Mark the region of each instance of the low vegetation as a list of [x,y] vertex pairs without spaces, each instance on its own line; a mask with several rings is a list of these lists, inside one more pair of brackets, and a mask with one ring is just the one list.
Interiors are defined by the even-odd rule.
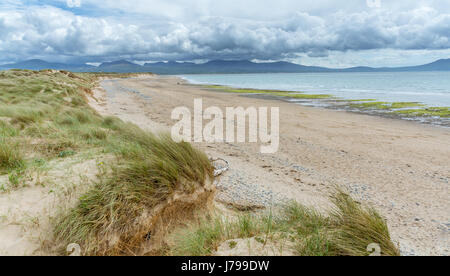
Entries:
[[[12,70],[0,72],[0,174],[8,179],[9,187],[0,186],[0,194],[21,188],[32,171],[46,168],[49,164],[66,160],[78,156],[111,156],[107,164],[98,164],[101,172],[96,180],[92,180],[87,188],[70,207],[61,209],[53,219],[53,235],[50,247],[51,253],[66,254],[65,249],[69,243],[79,243],[85,255],[135,255],[139,246],[152,238],[150,214],[154,208],[178,191],[189,194],[212,178],[213,169],[206,155],[186,143],[176,143],[166,135],[157,136],[146,132],[134,125],[126,123],[115,117],[102,117],[89,107],[86,100],[101,74],[75,74],[63,71],[44,70],[40,71]],[[370,243],[380,244],[383,255],[398,255],[398,249],[391,243],[385,222],[374,209],[362,207],[340,191],[333,199],[336,208],[326,215],[298,204],[287,205],[281,214],[262,216],[242,214],[228,221],[222,217],[215,217],[195,223],[177,235],[174,244],[165,252],[170,255],[212,255],[220,243],[233,238],[255,237],[262,242],[269,240],[284,240],[293,244],[298,255],[367,255],[366,247]],[[287,92],[272,91],[275,95],[282,96]],[[305,94],[294,94],[300,97]]]
[[24,159],[22,153],[21,153],[18,145],[11,140],[0,136],[0,172],[7,172],[16,169],[24,167]]
[[450,107],[427,107],[423,104],[415,102],[395,102],[391,103],[387,102],[363,102],[365,103],[350,104],[350,107],[360,109],[365,109],[384,110],[388,111],[393,114],[412,117],[435,117],[446,118],[450,117]]
[[98,139],[82,139],[84,133],[90,128],[101,123],[103,119],[88,108],[85,98],[85,93],[89,92],[94,84],[95,77],[87,74],[74,74],[67,72],[44,70],[40,72],[25,70],[0,71],[0,174],[8,174],[10,181],[10,188],[19,188],[18,183],[33,170],[39,167],[35,161],[40,160],[46,162],[58,157],[65,150],[82,150],[97,147],[103,142]]
[[[115,144],[117,148],[117,154],[124,159],[119,166],[114,167],[111,173],[104,177],[91,189],[81,197],[79,203],[59,220],[55,229],[55,234],[62,244],[75,242],[83,246],[86,254],[93,255],[112,255],[129,254],[144,241],[144,237],[151,227],[152,221],[144,215],[150,212],[156,205],[166,199],[177,190],[181,190],[188,194],[194,192],[193,183],[200,183],[202,186],[207,178],[212,178],[212,171],[210,163],[207,157],[193,148],[187,143],[174,143],[169,136],[157,137],[133,127],[121,130],[120,142]],[[112,243],[113,236],[120,240],[116,244]]]
[[394,102],[392,103],[388,102],[384,102],[370,101],[372,102],[368,102],[353,104],[351,104],[350,107],[362,109],[378,109],[387,110],[398,109],[416,107],[422,107],[425,105],[415,102]]
[[223,92],[249,94],[262,94],[286,98],[299,99],[318,99],[316,100],[324,99],[333,100],[336,102],[347,103],[347,106],[353,109],[364,110],[382,110],[391,114],[393,114],[410,117],[431,117],[450,118],[450,107],[428,107],[422,103],[414,102],[389,102],[377,101],[374,99],[338,99],[332,95],[326,94],[308,94],[301,92],[291,91],[269,90],[247,89],[240,89],[217,85],[207,85],[204,87]]
[[97,77],[103,75],[97,74],[75,74],[63,71],[44,70],[40,71],[18,70],[0,72],[0,174],[7,174],[19,168],[26,169],[33,166],[33,160],[41,159],[46,162],[56,158],[63,158],[90,150],[95,151],[104,151],[113,149],[112,142],[116,141],[119,132],[124,128],[129,127],[124,123],[119,123],[117,119],[103,118],[89,107],[86,100],[86,95],[91,94],[91,90],[96,84]]
[[301,99],[323,99],[332,98],[332,95],[320,94],[307,94],[300,92],[291,91],[271,90],[246,89],[241,89],[231,88],[226,86],[214,85],[208,85],[207,88],[218,90],[224,92],[232,93],[253,94],[265,94],[273,96],[281,97],[285,97]]
[[380,254],[387,256],[396,256],[400,254],[398,248],[391,240],[385,220],[372,208],[362,206],[345,193],[337,191],[335,195],[331,198],[334,208],[326,214],[294,202],[283,207],[279,214],[257,215],[247,214],[239,216],[235,219],[225,219],[221,216],[217,216],[194,223],[185,229],[181,230],[175,234],[175,242],[169,253],[175,255],[213,255],[219,246],[227,240],[256,237],[256,240],[264,244],[269,242],[282,245],[290,245],[296,254],[302,256],[369,256],[368,245],[373,244],[378,244],[381,250]]
[[338,102],[348,103],[359,102],[367,102],[376,101],[376,99],[336,99],[333,101]]
[[[203,184],[206,179],[212,177],[212,167],[207,157],[187,143],[174,143],[169,135],[156,136],[146,132],[134,125],[126,123],[114,117],[102,117],[88,106],[86,96],[96,84],[98,74],[74,74],[69,72],[46,70],[41,71],[13,70],[0,73],[0,134],[0,174],[7,174],[10,184],[1,190],[17,189],[25,176],[42,163],[88,153],[101,155],[112,154],[118,158],[105,165],[110,172],[106,174],[84,194],[80,198],[75,207],[69,210],[62,210],[55,220],[55,244],[60,245],[60,249],[70,243],[77,242],[85,248],[85,253],[90,255],[119,254],[129,246],[127,233],[132,233],[136,230],[134,222],[153,206],[164,200],[177,189],[192,192],[192,183]],[[115,248],[109,248],[103,238],[106,233],[118,235],[126,239]]]
[[448,107],[427,107],[429,108],[414,109],[398,110],[394,112],[405,116],[422,117],[433,117],[450,118],[450,108]]
[[332,95],[322,94],[304,94],[296,92],[297,93],[291,92],[293,93],[275,93],[274,95],[281,97],[285,97],[297,99],[326,99],[334,97]]

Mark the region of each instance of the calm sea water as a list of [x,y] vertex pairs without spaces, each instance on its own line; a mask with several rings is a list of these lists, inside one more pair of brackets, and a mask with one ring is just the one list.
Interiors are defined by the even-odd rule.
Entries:
[[299,73],[255,74],[222,74],[200,75],[186,75],[180,76],[192,83],[199,84],[211,84],[224,85],[239,88],[272,89],[276,90],[297,91],[319,94],[329,94],[346,99],[374,99],[382,101],[395,102],[420,102],[432,106],[450,106],[450,72],[396,72],[394,73]]

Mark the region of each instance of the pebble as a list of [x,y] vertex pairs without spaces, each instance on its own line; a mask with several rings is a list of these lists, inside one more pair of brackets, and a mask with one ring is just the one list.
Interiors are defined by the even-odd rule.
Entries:
[[256,206],[262,206],[269,207],[281,204],[288,201],[287,198],[280,194],[274,192],[259,185],[251,183],[250,181],[246,181],[238,172],[229,171],[219,178],[215,185],[220,192],[216,195],[216,200],[233,204]]

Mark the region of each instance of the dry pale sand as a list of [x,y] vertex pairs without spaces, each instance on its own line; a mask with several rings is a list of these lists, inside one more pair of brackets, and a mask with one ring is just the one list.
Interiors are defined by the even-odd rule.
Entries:
[[236,143],[196,144],[210,156],[224,158],[230,162],[232,168],[219,179],[217,201],[242,205],[261,206],[269,204],[275,200],[287,198],[320,207],[327,206],[326,196],[336,184],[345,187],[360,201],[372,204],[386,217],[394,240],[399,242],[403,254],[428,255],[449,255],[450,199],[449,187],[450,171],[450,130],[411,122],[296,105],[282,101],[253,98],[243,95],[217,92],[188,84],[176,77],[151,76],[132,79],[102,81],[102,88],[96,92],[98,101],[92,101],[93,106],[103,114],[115,115],[152,131],[169,131],[175,121],[171,120],[171,112],[175,107],[186,106],[192,110],[194,98],[202,98],[204,107],[217,106],[225,111],[225,107],[274,106],[280,108],[280,148],[276,154],[260,154],[258,145],[250,143]]
[[[97,160],[85,160],[74,157],[61,161],[57,160],[53,161],[49,164],[50,169],[37,173],[33,173],[29,178],[24,187],[4,193],[0,193],[0,256],[46,255],[50,254],[46,248],[46,245],[52,236],[52,226],[50,220],[64,205],[70,202],[76,202],[80,194],[75,191],[84,189],[90,181],[96,180],[96,176],[98,172],[97,164]],[[0,185],[6,185],[8,182],[8,176],[0,176]]]

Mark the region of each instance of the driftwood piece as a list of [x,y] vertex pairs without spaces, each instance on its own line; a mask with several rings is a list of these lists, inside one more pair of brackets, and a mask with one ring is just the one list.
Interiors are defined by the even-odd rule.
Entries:
[[[214,177],[216,177],[220,175],[229,170],[229,162],[224,159],[220,158],[210,158],[210,160],[213,164],[215,169],[214,170]],[[218,161],[220,161],[224,162],[224,165],[218,164],[217,165]]]

